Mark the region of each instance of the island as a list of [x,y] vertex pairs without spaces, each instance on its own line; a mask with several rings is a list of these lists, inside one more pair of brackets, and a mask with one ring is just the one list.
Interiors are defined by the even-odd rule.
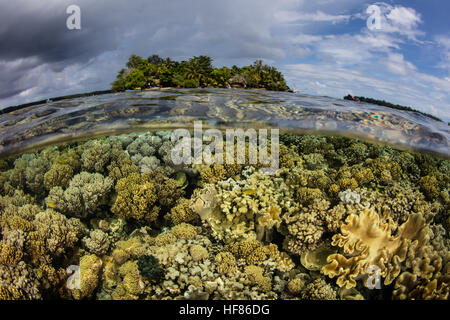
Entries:
[[419,111],[412,108],[408,106],[404,106],[387,102],[383,100],[378,100],[361,96],[353,96],[349,94],[342,99],[346,100],[359,101],[373,104],[387,107],[395,109],[400,110],[415,112],[432,119],[440,122],[444,122],[443,121],[437,117],[430,114]]
[[152,55],[145,59],[134,54],[130,56],[125,68],[121,69],[118,74],[116,79],[112,84],[111,91],[116,92],[131,90],[142,90],[152,88],[177,87],[178,88],[232,88],[255,89],[263,89],[275,91],[290,91],[282,74],[275,67],[264,64],[262,60],[255,61],[252,65],[239,68],[238,66],[215,68],[212,66],[213,58],[203,55],[195,56],[186,61],[175,61],[170,58],[162,58],[157,55]]

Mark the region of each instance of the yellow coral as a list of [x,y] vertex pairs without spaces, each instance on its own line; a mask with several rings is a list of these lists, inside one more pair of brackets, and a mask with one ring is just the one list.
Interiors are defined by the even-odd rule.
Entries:
[[177,202],[175,206],[171,209],[170,214],[169,214],[165,217],[174,223],[174,224],[178,224],[184,222],[190,222],[194,220],[198,217],[198,214],[193,211],[190,207],[190,202],[187,198],[182,198],[177,201]]
[[45,173],[44,178],[44,185],[47,190],[49,190],[56,186],[58,186],[63,188],[67,188],[74,174],[74,170],[70,165],[58,163],[54,163],[50,169],[50,170]]
[[265,292],[269,292],[271,289],[271,281],[270,277],[267,277],[263,275],[263,268],[254,265],[250,265],[245,267],[245,272],[247,276],[251,283],[258,286],[261,290]]
[[342,247],[345,254],[350,255],[349,259],[340,254],[333,254],[327,257],[328,264],[322,268],[322,272],[331,277],[338,276],[337,283],[340,287],[353,288],[356,284],[355,278],[359,275],[367,275],[368,268],[374,266],[380,270],[380,275],[385,278],[384,282],[387,286],[397,277],[401,270],[400,263],[405,260],[408,246],[411,242],[422,244],[426,241],[427,228],[422,217],[417,214],[411,215],[405,223],[398,228],[397,236],[393,236],[393,226],[391,223],[383,222],[377,213],[370,209],[366,209],[358,216],[354,214],[347,217],[346,224],[341,226],[341,233],[333,236],[332,245]]
[[187,223],[182,223],[172,227],[173,228],[169,231],[178,238],[183,239],[191,239],[195,237],[199,232],[200,228]]
[[151,222],[156,220],[158,216],[159,208],[154,205],[157,199],[156,190],[154,183],[148,175],[140,175],[137,173],[133,173],[125,178],[120,179],[117,183],[115,188],[117,193],[117,197],[114,204],[111,209],[111,211],[120,217],[127,219],[145,220]]
[[73,289],[72,293],[75,299],[80,299],[87,298],[91,297],[94,291],[97,287],[99,282],[100,277],[100,273],[102,266],[102,260],[95,255],[84,255],[80,260],[80,289]]
[[234,256],[229,252],[221,252],[217,254],[215,258],[215,262],[217,267],[217,271],[222,274],[230,274],[237,270],[236,265],[236,260]]

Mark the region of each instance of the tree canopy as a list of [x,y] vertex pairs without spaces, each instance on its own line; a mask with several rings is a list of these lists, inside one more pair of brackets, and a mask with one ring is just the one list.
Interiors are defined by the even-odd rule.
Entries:
[[186,61],[177,62],[169,58],[164,59],[157,55],[152,55],[145,59],[139,56],[133,54],[129,58],[125,68],[120,70],[115,81],[112,84],[112,91],[121,91],[138,88],[143,89],[157,86],[160,87],[179,87],[184,88],[207,87],[212,87],[227,88],[231,87],[248,88],[264,88],[270,90],[281,91],[285,91],[289,90],[282,74],[275,67],[264,64],[262,60],[257,60],[251,65],[240,68],[236,66],[229,68],[228,67],[214,68],[212,64],[213,58],[203,55],[195,56]]

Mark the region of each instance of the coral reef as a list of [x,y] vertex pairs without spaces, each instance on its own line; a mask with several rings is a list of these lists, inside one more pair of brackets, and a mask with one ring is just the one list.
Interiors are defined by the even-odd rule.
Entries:
[[[450,299],[450,243],[448,229],[450,225],[450,161],[430,155],[401,151],[389,147],[344,137],[285,134],[280,135],[280,168],[274,175],[263,174],[263,164],[204,164],[174,165],[171,159],[173,145],[170,131],[125,134],[53,146],[0,161],[0,299],[229,299],[323,299],[360,300],[385,298],[400,299]],[[375,275],[380,278],[381,290],[368,290]],[[79,273],[69,274],[79,266]],[[249,154],[246,142],[246,161]]]

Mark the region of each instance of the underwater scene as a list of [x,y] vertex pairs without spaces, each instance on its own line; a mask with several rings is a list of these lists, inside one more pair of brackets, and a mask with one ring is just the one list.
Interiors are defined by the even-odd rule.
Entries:
[[449,300],[450,280],[449,230],[450,222],[450,133],[448,125],[409,111],[394,110],[366,103],[282,92],[216,89],[170,89],[117,93],[55,101],[0,113],[0,299],[180,300],[270,300],[274,299],[291,300]]

